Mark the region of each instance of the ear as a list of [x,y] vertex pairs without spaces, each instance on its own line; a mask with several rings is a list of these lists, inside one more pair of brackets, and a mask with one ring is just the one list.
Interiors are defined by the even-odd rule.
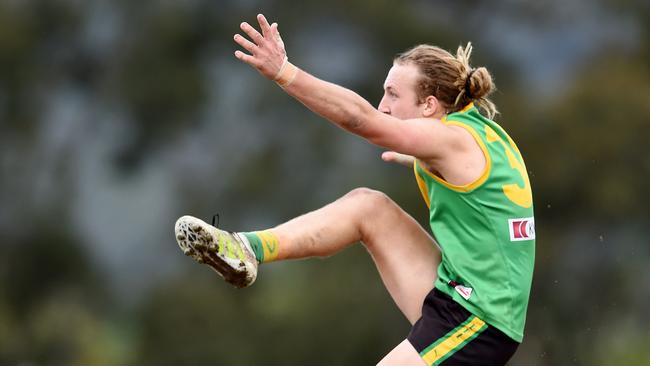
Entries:
[[441,106],[439,102],[435,96],[430,95],[425,98],[423,105],[424,103],[424,108],[422,112],[423,117],[431,117],[435,115],[439,110]]

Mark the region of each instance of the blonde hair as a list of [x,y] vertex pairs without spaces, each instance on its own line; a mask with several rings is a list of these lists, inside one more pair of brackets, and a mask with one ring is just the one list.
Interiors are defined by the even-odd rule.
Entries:
[[473,46],[469,42],[466,47],[459,46],[455,57],[450,53],[438,47],[429,45],[418,45],[398,55],[393,61],[397,64],[414,64],[420,71],[420,79],[417,86],[417,94],[422,102],[429,95],[435,96],[446,108],[449,113],[456,112],[462,109],[467,105],[472,102],[487,113],[488,118],[492,119],[498,112],[494,103],[489,100],[488,96],[496,90],[489,71],[484,67],[473,69],[469,62]]

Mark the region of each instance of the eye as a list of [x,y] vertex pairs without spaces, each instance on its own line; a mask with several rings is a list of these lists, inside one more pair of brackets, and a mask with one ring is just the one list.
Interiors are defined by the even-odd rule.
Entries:
[[389,97],[393,98],[397,98],[398,96],[395,92],[391,91],[388,91],[388,93]]

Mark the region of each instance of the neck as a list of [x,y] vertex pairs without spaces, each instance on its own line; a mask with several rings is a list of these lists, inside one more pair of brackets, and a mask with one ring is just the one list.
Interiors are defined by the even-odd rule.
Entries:
[[431,117],[435,118],[436,119],[441,119],[447,114],[445,110],[439,109],[441,110],[437,110]]

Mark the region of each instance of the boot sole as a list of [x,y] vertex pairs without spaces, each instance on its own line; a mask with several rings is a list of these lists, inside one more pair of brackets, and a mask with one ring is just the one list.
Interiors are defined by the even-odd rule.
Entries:
[[249,286],[255,281],[256,275],[256,265],[252,263],[254,260],[244,251],[245,260],[230,258],[225,255],[225,252],[230,249],[219,246],[218,234],[217,229],[198,219],[191,216],[183,216],[176,221],[175,228],[175,233],[177,242],[183,253],[198,262],[209,266],[229,283],[238,288],[243,288]]

